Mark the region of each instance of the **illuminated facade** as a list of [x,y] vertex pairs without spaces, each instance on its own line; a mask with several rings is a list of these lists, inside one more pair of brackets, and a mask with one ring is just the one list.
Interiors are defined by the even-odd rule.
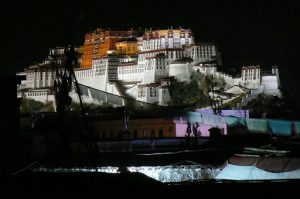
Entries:
[[[107,56],[107,51],[112,50],[116,50],[116,43],[122,40],[126,39],[130,39],[134,37],[135,37],[135,35],[134,31],[112,31],[98,28],[94,31],[85,35],[85,38],[82,53],[82,63],[81,67],[84,68],[88,68],[92,67],[92,63],[94,58],[97,58]],[[130,48],[134,45],[132,44],[128,45],[129,51],[132,52],[135,50]]]
[[181,48],[185,45],[189,45],[194,43],[194,38],[191,30],[189,29],[183,29],[179,28],[181,29],[176,29],[156,30],[146,30],[142,38],[143,38],[142,42],[141,43],[141,51],[149,51],[163,49],[172,49]]
[[136,55],[137,53],[137,41],[135,40],[136,41],[132,40],[134,41],[125,41],[117,42],[116,45],[116,53],[122,55]]
[[83,68],[87,68],[91,67],[93,59],[94,47],[95,38],[95,34],[94,33],[90,33],[85,35],[85,39],[82,52],[82,63],[81,67]]
[[[176,137],[176,127],[174,121],[169,119],[156,118],[154,119],[133,119],[129,121],[128,131],[133,138],[167,138]],[[117,137],[125,131],[124,120],[94,120],[94,126],[97,130],[98,134],[96,136],[98,139],[115,138]]]
[[242,67],[241,80],[242,85],[248,88],[254,89],[259,87],[261,82],[261,70],[259,65],[255,66],[247,66]]
[[221,54],[218,50],[215,44],[211,43],[199,43],[195,44],[190,44],[185,46],[186,56],[191,57],[194,61],[195,64],[200,63],[208,62],[214,60],[218,65],[222,65]]
[[280,82],[278,68],[277,66],[272,66],[272,67],[271,71],[263,70],[260,65],[256,65],[258,66],[243,66],[242,68],[241,79],[239,83],[241,85],[246,87],[250,89],[256,90],[258,92],[271,95],[281,96],[281,93],[279,89],[280,87]]
[[[82,67],[74,69],[78,82],[83,85],[104,92],[119,96],[131,98],[142,102],[151,103],[167,107],[171,99],[169,92],[170,79],[176,79],[181,82],[189,82],[193,72],[201,73],[207,76],[224,79],[227,88],[238,85],[254,90],[260,90],[265,93],[279,93],[279,85],[280,87],[278,68],[274,66],[271,74],[267,75],[262,73],[259,66],[243,67],[242,70],[241,78],[234,78],[225,73],[218,71],[218,66],[222,63],[218,49],[214,43],[195,43],[193,34],[190,29],[180,29],[150,30],[146,30],[143,36],[137,38],[134,31],[114,31],[99,29],[85,35],[84,47],[76,49],[79,55],[79,61]],[[43,62],[37,65],[28,67],[25,71],[26,75],[26,79],[19,88],[39,89],[48,88],[53,86],[55,74],[51,68],[51,56]],[[56,49],[50,49],[50,54],[64,55],[64,48],[58,48]],[[90,95],[85,98],[90,102],[93,102],[94,97]],[[63,64],[64,60],[59,58],[58,64]]]

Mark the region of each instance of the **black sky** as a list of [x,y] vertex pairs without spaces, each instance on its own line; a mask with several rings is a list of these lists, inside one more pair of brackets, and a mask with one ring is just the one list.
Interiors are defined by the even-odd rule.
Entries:
[[279,65],[283,87],[294,96],[300,82],[297,73],[300,73],[298,60],[300,53],[300,17],[299,4],[297,0],[293,1],[284,0],[280,1],[242,0],[212,0],[208,1],[184,0],[160,1],[148,0],[130,1],[112,0],[108,1],[86,0],[82,1],[52,0],[31,0],[19,2],[2,0],[0,4],[1,24],[1,72],[12,72],[21,70],[36,61],[43,59],[47,55],[48,47],[63,46],[70,42],[79,45],[83,43],[83,37],[84,33],[97,27],[112,28],[112,29],[145,28],[190,27],[194,32],[197,41],[208,41],[215,42],[220,48],[225,67],[234,67],[238,69],[243,65],[263,64],[270,65],[274,64]]

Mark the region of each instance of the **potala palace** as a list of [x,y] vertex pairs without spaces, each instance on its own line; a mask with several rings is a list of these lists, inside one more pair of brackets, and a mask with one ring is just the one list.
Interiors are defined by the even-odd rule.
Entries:
[[[221,55],[216,45],[212,43],[196,43],[191,29],[174,28],[162,30],[145,30],[141,35],[132,30],[128,31],[115,31],[100,29],[87,33],[85,36],[84,44],[76,49],[78,56],[79,66],[75,70],[75,74],[79,83],[87,89],[83,93],[85,102],[100,103],[107,102],[105,95],[99,98],[100,93],[115,96],[127,97],[141,102],[152,103],[163,106],[168,106],[171,99],[169,91],[170,80],[175,78],[178,82],[189,82],[192,73],[199,73],[216,78],[223,79],[226,84],[224,93],[230,93],[232,97],[227,97],[220,95],[225,100],[229,101],[241,93],[245,93],[242,103],[251,100],[260,93],[281,96],[279,89],[280,85],[278,67],[274,66],[268,71],[264,71],[259,65],[253,66],[242,66],[240,77],[233,77],[228,74],[219,71],[217,67],[222,65]],[[49,55],[44,61],[27,67],[23,72],[17,74],[27,76],[18,87],[18,96],[20,97],[33,99],[45,103],[54,101],[53,85],[56,76],[53,66],[53,61],[57,64],[64,64],[65,47],[57,47],[49,50]],[[76,95],[72,92],[70,95],[76,101]],[[92,92],[88,89],[93,89],[99,91],[99,93]]]

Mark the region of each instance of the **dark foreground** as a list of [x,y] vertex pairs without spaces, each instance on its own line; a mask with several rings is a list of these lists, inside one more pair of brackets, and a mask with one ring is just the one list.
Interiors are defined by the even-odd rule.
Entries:
[[[159,198],[165,197],[172,198],[200,198],[204,197],[213,198],[237,198],[241,199],[248,198],[299,198],[300,188],[300,180],[255,181],[217,181],[213,180],[186,182],[182,183],[164,184],[142,174],[125,172],[117,174],[97,173],[33,173],[32,170],[28,169],[16,174],[14,173],[28,164],[15,164],[12,160],[11,164],[2,164],[7,166],[5,175],[1,175],[0,199],[11,198],[34,198],[38,199],[45,198],[49,199],[62,198],[64,199],[71,198],[75,199],[80,198]],[[57,161],[43,162],[49,166],[83,166],[104,165],[117,166],[140,165],[166,165],[187,160],[193,161],[204,164],[221,165],[232,155],[236,153],[240,153],[244,146],[251,146],[255,143],[268,144],[269,140],[264,138],[262,139],[256,136],[246,137],[236,136],[238,137],[225,137],[220,140],[212,140],[196,149],[189,152],[170,154],[155,155],[147,156],[129,153],[103,153],[96,158],[92,158],[88,156],[80,156],[64,158],[58,158]],[[286,146],[280,142],[274,142],[272,145],[292,151],[294,155],[299,155],[299,150],[298,143],[294,146],[290,144]],[[18,160],[15,155],[13,160]],[[37,164],[41,165],[41,161]]]
[[289,195],[293,198],[297,198],[300,186],[300,180],[282,181],[267,181],[245,182],[235,182],[225,181],[227,182],[210,181],[190,182],[178,184],[164,184],[156,181],[142,174],[136,173],[106,174],[102,173],[94,174],[89,173],[79,174],[64,174],[42,173],[33,173],[28,172],[12,177],[4,178],[2,182],[0,198],[34,198],[38,199],[45,198],[65,198],[130,198],[159,198],[167,196],[168,198],[172,197],[179,198],[200,198],[204,197],[215,198],[219,197],[222,198],[285,198]]

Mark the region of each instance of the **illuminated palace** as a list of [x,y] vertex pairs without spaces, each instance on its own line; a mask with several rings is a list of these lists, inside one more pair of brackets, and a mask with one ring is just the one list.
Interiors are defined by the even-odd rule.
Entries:
[[[137,44],[135,41],[136,36],[134,31],[111,31],[102,29],[98,29],[85,35],[85,38],[83,48],[82,63],[81,67],[86,68],[92,68],[93,59],[96,58],[103,57],[107,56],[107,51],[112,50],[117,50],[119,54],[124,54],[133,55],[137,53]],[[132,40],[134,41],[129,41]]]
[[[216,45],[212,43],[196,43],[191,29],[174,28],[162,30],[145,30],[143,34],[139,35],[134,30],[126,31],[115,31],[100,29],[94,31],[86,34],[83,46],[77,49],[80,66],[75,69],[75,74],[80,84],[90,88],[96,89],[104,93],[108,93],[117,96],[129,97],[135,100],[165,106],[169,105],[170,100],[169,87],[172,77],[181,82],[185,81],[188,82],[192,73],[196,72],[215,77],[224,79],[227,88],[229,89],[235,86],[242,86],[256,92],[280,95],[279,89],[279,76],[277,67],[273,67],[270,73],[264,74],[259,66],[242,67],[241,77],[235,78],[227,74],[218,71],[218,66],[222,65],[221,55]],[[50,68],[51,60],[50,56],[39,64],[33,65],[25,69],[26,78],[19,87],[19,96],[45,102],[54,100],[51,90],[55,76],[55,72]],[[49,49],[52,54],[64,55],[64,48]],[[86,101],[102,104],[101,100],[93,100],[93,96],[87,92]]]

